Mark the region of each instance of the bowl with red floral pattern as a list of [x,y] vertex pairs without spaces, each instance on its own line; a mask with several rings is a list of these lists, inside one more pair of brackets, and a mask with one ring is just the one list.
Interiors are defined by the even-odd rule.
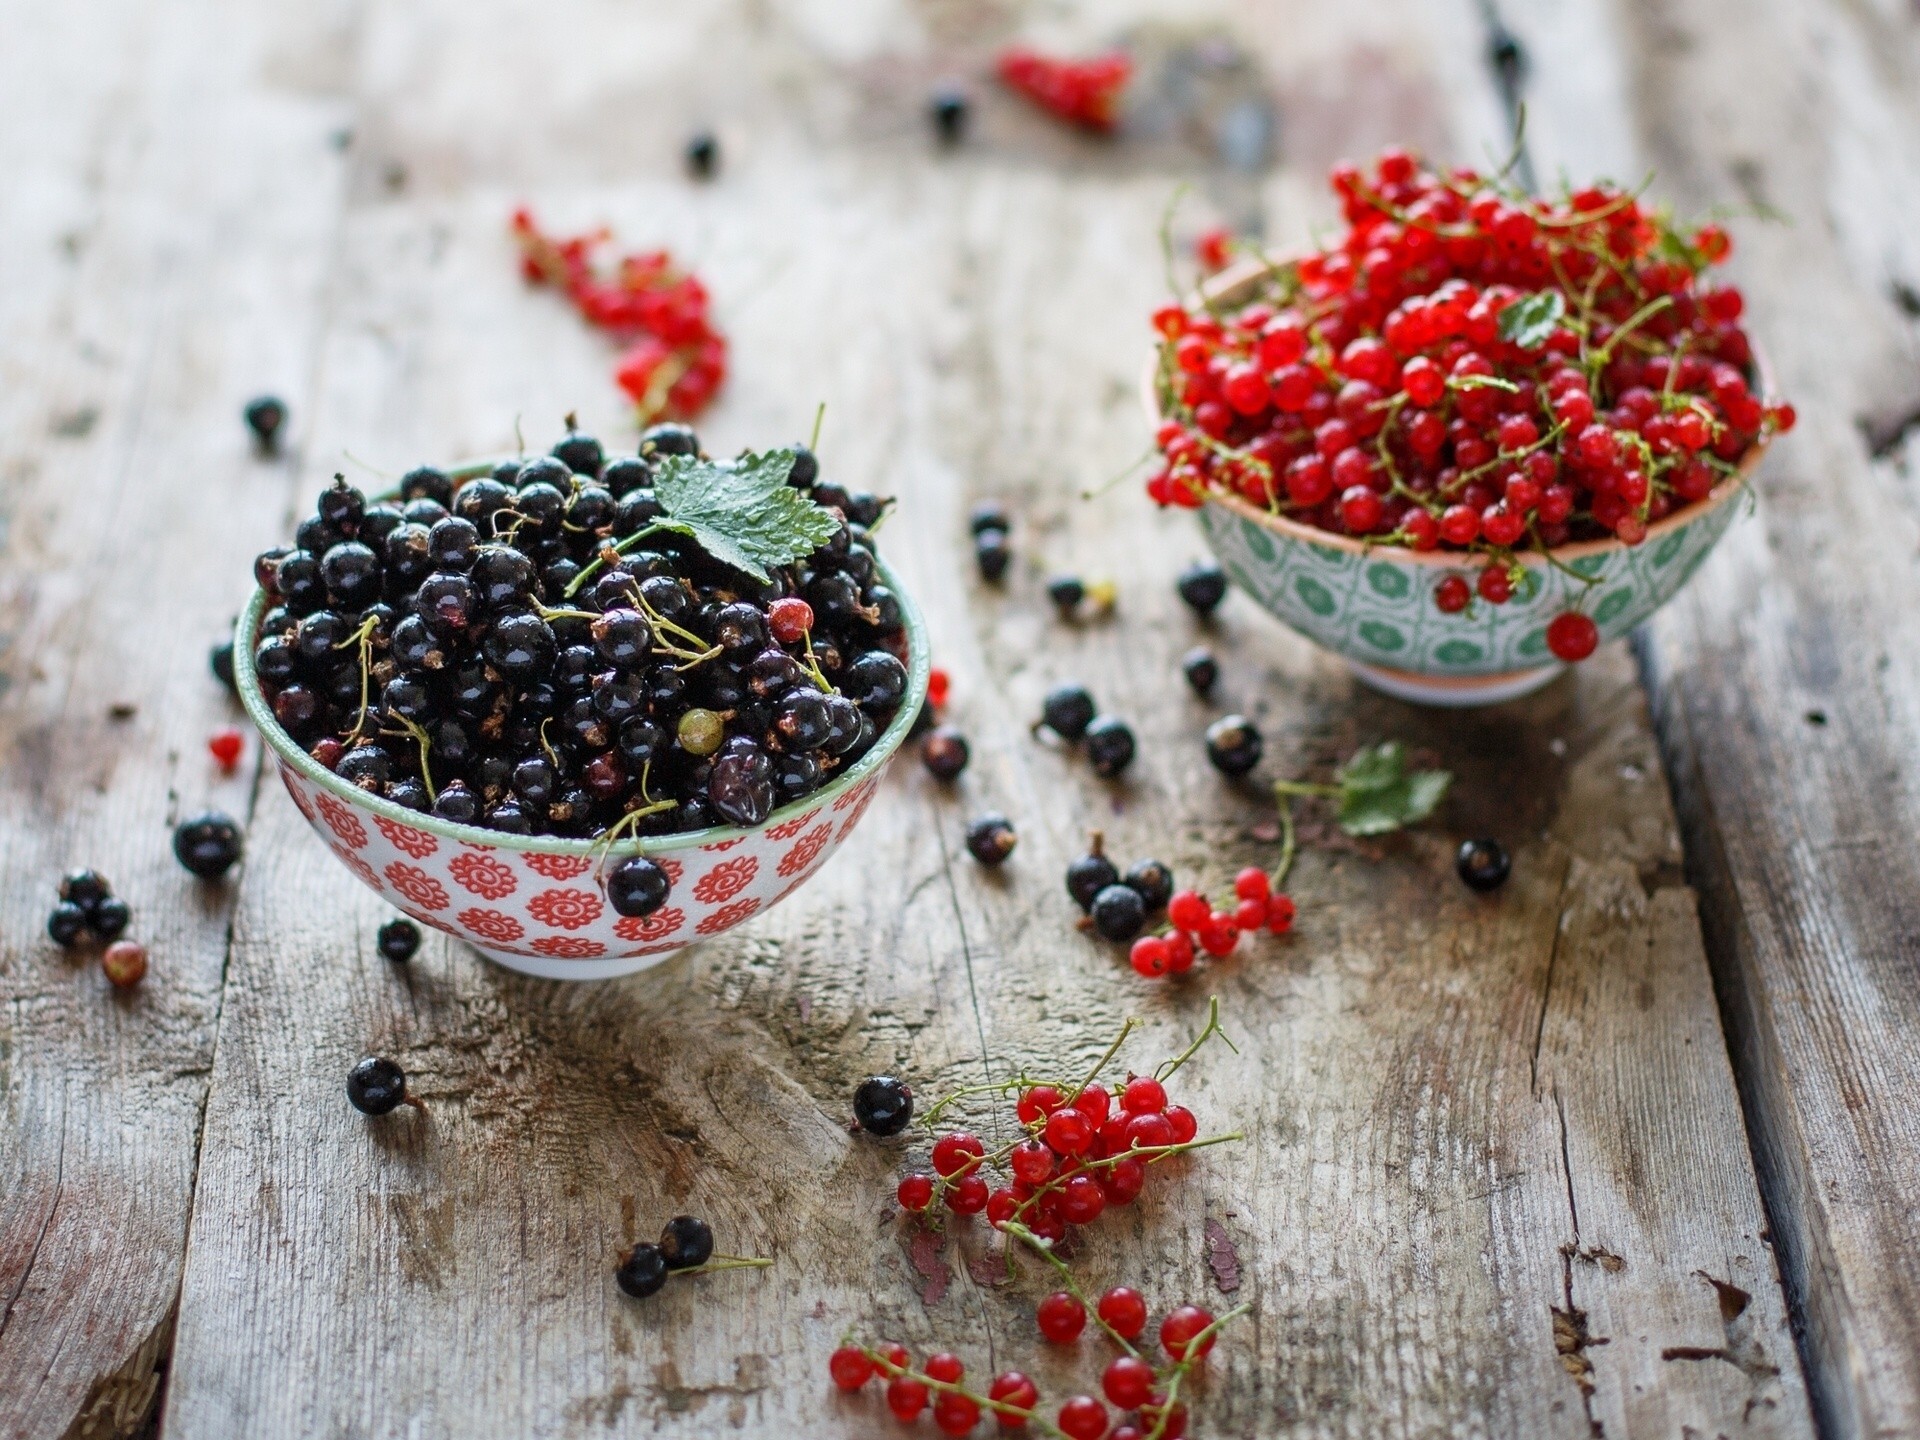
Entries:
[[[901,602],[909,641],[907,699],[869,750],[843,774],[750,828],[719,827],[605,843],[601,840],[513,835],[421,814],[363,790],[318,763],[277,722],[252,664],[253,642],[271,598],[258,590],[238,623],[233,668],[241,702],[271,750],[287,793],[322,842],[354,876],[406,915],[463,941],[500,966],[548,979],[597,980],[643,971],[690,944],[720,935],[770,910],[816,874],[859,822],[875,797],[887,766],[914,725],[930,671],[924,620],[882,563],[878,568]],[[650,856],[672,881],[667,903],[643,917],[622,916],[609,904],[604,881],[610,866],[634,853]]]

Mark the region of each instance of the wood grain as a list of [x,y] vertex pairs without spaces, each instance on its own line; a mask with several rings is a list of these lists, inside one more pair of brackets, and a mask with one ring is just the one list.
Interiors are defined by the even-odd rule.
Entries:
[[[301,398],[338,205],[338,162],[326,138],[342,115],[336,102],[261,78],[278,35],[236,5],[208,3],[168,13],[105,1],[54,7],[8,5],[0,25],[0,167],[8,175],[0,247],[8,277],[0,320],[0,901],[0,1435],[123,1435],[146,1420],[169,1347],[225,966],[228,891],[195,885],[171,858],[168,827],[185,808],[213,803],[245,814],[250,779],[220,780],[204,748],[207,733],[236,714],[206,668],[207,649],[230,623],[234,584],[257,538],[285,524],[288,471],[251,458],[238,410],[251,391],[272,384]],[[97,865],[130,903],[152,967],[138,991],[115,994],[89,953],[61,953],[43,931],[61,871]]]
[[[972,64],[1015,23],[991,6],[610,9],[580,0],[527,13],[505,5],[373,6],[365,18],[353,167],[304,494],[346,448],[383,469],[505,445],[516,413],[538,439],[569,409],[621,435],[602,350],[551,297],[518,286],[501,224],[512,202],[685,252],[711,281],[740,366],[707,431],[717,451],[801,434],[824,398],[828,471],[903,498],[883,537],[928,612],[976,760],[952,794],[903,762],[859,831],[813,885],[749,928],[630,981],[572,988],[514,977],[433,940],[406,971],[374,958],[378,905],[326,856],[275,785],[263,786],[236,916],[165,1422],[167,1434],[894,1434],[875,1401],[834,1398],[821,1363],[846,1328],[957,1347],[975,1368],[1020,1364],[1056,1399],[1094,1383],[1094,1355],[1037,1354],[1032,1266],[1007,1284],[975,1226],[928,1234],[890,1216],[889,1189],[907,1151],[847,1136],[847,1096],[859,1075],[897,1069],[927,1095],[1019,1066],[1084,1063],[1134,1014],[1142,1068],[1177,1048],[1220,994],[1240,1056],[1215,1051],[1188,1072],[1197,1109],[1250,1137],[1157,1179],[1142,1206],[1089,1232],[1078,1260],[1089,1283],[1137,1282],[1160,1309],[1232,1282],[1257,1315],[1222,1345],[1202,1400],[1209,1435],[1808,1435],[1809,1421],[1647,715],[1620,650],[1527,704],[1460,722],[1375,699],[1237,599],[1209,634],[1227,662],[1222,697],[1263,717],[1275,774],[1319,773],[1361,741],[1397,733],[1461,772],[1442,825],[1364,854],[1338,847],[1301,865],[1302,929],[1180,987],[1145,987],[1073,928],[1058,878],[1090,825],[1211,885],[1272,852],[1270,806],[1208,770],[1197,737],[1212,712],[1179,688],[1173,659],[1198,637],[1168,583],[1199,542],[1123,488],[1082,504],[1147,438],[1133,399],[1144,313],[1162,291],[1152,237],[1183,152],[1108,150],[983,94],[975,144],[932,156],[918,110],[929,79]],[[1332,151],[1398,138],[1463,147],[1489,100],[1436,70],[1418,15],[1273,3],[1231,11],[1299,136],[1291,164],[1254,180],[1200,169],[1214,204],[1260,202],[1279,239],[1327,216],[1315,178]],[[708,1215],[727,1249],[775,1257],[770,1273],[708,1277],[635,1305],[613,1287],[615,1256],[681,1209]],[[1115,790],[1025,731],[1047,685],[1073,676],[1137,725],[1142,759]],[[993,493],[1017,503],[1019,562],[1002,592],[978,585],[961,544],[967,503]],[[369,1125],[342,1101],[346,1066],[376,1050],[400,1059],[429,1109]],[[1120,621],[1065,628],[1048,617],[1040,581],[1063,567],[1122,581]],[[1516,849],[1516,880],[1495,902],[1471,898],[1449,874],[1457,838],[1492,831]],[[965,816],[995,806],[1016,816],[1023,840],[1004,873],[983,874],[958,845]],[[690,189],[676,174],[678,140],[693,113],[718,124],[727,159],[716,185]],[[1071,47],[1105,39],[1116,17],[1081,6],[1052,18],[1048,38]],[[1158,7],[1160,26],[1219,27],[1226,8]]]
[[[1909,839],[1920,816],[1920,677],[1913,646],[1920,526],[1902,428],[1920,409],[1914,288],[1920,269],[1920,16],[1902,5],[1626,3],[1512,5],[1510,18],[1540,56],[1530,93],[1545,121],[1536,153],[1572,172],[1658,173],[1655,194],[1687,208],[1768,206],[1781,223],[1745,223],[1731,276],[1746,289],[1751,327],[1804,420],[1762,472],[1759,521],[1737,534],[1689,593],[1651,627],[1643,652],[1684,821],[1690,874],[1701,889],[1715,974],[1784,1271],[1802,1317],[1813,1392],[1826,1434],[1881,1437],[1920,1432],[1920,1132],[1911,1098],[1920,1086],[1920,875]],[[1594,126],[1562,81],[1591,87],[1597,73],[1627,127]],[[1588,38],[1577,53],[1550,41],[1571,29]]]

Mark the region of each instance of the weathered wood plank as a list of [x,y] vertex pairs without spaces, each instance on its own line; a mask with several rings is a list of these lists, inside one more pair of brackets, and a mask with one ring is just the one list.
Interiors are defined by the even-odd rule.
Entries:
[[[1212,884],[1271,851],[1262,797],[1223,786],[1199,753],[1207,709],[1178,687],[1173,658],[1196,637],[1167,582],[1199,545],[1124,490],[1088,506],[1073,497],[1121,468],[1145,438],[1134,400],[1142,317],[1161,286],[1151,238],[1176,165],[1071,140],[993,96],[969,151],[931,161],[917,115],[921,85],[1004,33],[943,9],[925,40],[908,12],[553,8],[537,24],[474,5],[382,9],[370,19],[359,162],[305,490],[344,446],[384,467],[505,444],[516,412],[538,438],[570,407],[616,432],[603,352],[551,298],[521,291],[500,226],[513,200],[683,250],[711,279],[740,361],[733,389],[708,428],[717,450],[799,433],[823,397],[830,470],[904,498],[883,539],[930,616],[976,758],[954,797],[905,764],[844,851],[808,889],[746,931],[628,982],[574,988],[520,980],[433,941],[404,973],[374,958],[378,906],[315,843],[276,786],[263,790],[238,910],[167,1416],[168,1433],[622,1433],[893,1434],[873,1404],[834,1400],[820,1364],[848,1325],[1030,1368],[1054,1398],[1091,1384],[1092,1360],[1034,1353],[1035,1274],[998,1287],[979,1233],[919,1240],[887,1215],[899,1154],[842,1130],[852,1081],[888,1067],[931,1094],[1020,1063],[1091,1059],[1127,1013],[1143,1018],[1142,1063],[1174,1050],[1219,992],[1240,1049],[1192,1067],[1196,1108],[1251,1137],[1158,1181],[1138,1210],[1087,1235],[1089,1281],[1135,1281],[1161,1305],[1215,1294],[1208,1248],[1230,1243],[1259,1318],[1220,1347],[1205,1434],[1646,1436],[1810,1433],[1647,716],[1621,651],[1520,708],[1458,723],[1374,699],[1236,599],[1216,629],[1226,696],[1264,716],[1277,774],[1324,766],[1363,739],[1400,733],[1462,772],[1443,830],[1302,863],[1302,932],[1177,988],[1147,989],[1073,929],[1058,877],[1088,825]],[[1443,149],[1460,111],[1401,15],[1341,15],[1277,4],[1234,15],[1303,131],[1299,165],[1261,180],[1287,237],[1326,214],[1315,175],[1335,151],[1406,135]],[[633,1305],[611,1283],[618,1250],[680,1208],[708,1214],[728,1247],[777,1257],[769,1274],[716,1277]],[[1025,733],[1045,687],[1073,675],[1137,724],[1143,755],[1117,792]],[[971,497],[1014,498],[1021,559],[1003,595],[980,589],[959,542]],[[430,1109],[370,1127],[340,1097],[345,1068],[367,1050],[396,1055]],[[1121,623],[1065,628],[1048,618],[1039,580],[1058,565],[1122,577]],[[1450,837],[1492,830],[1516,848],[1517,880],[1496,903],[1475,901],[1450,877]],[[964,816],[995,805],[1017,816],[1022,846],[1004,874],[985,876],[957,844]],[[672,173],[695,95],[730,147],[721,181],[690,191]],[[544,108],[502,105],[533,73],[568,77]],[[1068,44],[1104,36],[1091,8],[1059,20]],[[1342,75],[1380,104],[1341,102]]]
[[[0,211],[0,308],[0,947],[0,1435],[129,1434],[150,1412],[171,1335],[224,969],[229,911],[222,890],[197,888],[171,858],[168,825],[185,807],[214,803],[245,814],[251,778],[218,779],[204,748],[206,734],[235,713],[206,669],[206,649],[230,622],[234,574],[256,539],[284,522],[287,471],[251,459],[237,410],[254,387],[285,386],[299,399],[340,191],[328,132],[341,118],[337,103],[263,75],[284,47],[305,48],[307,25],[276,31],[234,4],[171,8],[85,3],[59,7],[9,6],[0,23],[0,163],[9,198]],[[116,995],[92,962],[54,949],[43,929],[59,873],[78,864],[99,866],[135,909],[131,933],[150,947],[151,972],[137,992]]]
[[[1818,1409],[1830,1434],[1871,1437],[1920,1431],[1920,1126],[1910,1099],[1920,1085],[1920,992],[1914,984],[1920,877],[1908,839],[1920,817],[1914,741],[1920,734],[1920,673],[1911,643],[1920,597],[1913,559],[1920,542],[1910,474],[1900,463],[1899,427],[1920,409],[1913,297],[1920,270],[1920,23],[1910,6],[1625,1],[1617,4],[1511,4],[1509,17],[1536,52],[1537,153],[1573,172],[1658,170],[1655,194],[1696,210],[1711,205],[1771,207],[1786,223],[1744,225],[1732,277],[1745,286],[1753,331],[1804,420],[1762,472],[1760,513],[1647,636],[1642,661],[1654,690],[1767,1202],[1803,1332]],[[1628,129],[1592,125],[1561,82],[1600,73],[1612,80],[1609,110],[1632,117]],[[1588,38],[1577,54],[1532,42],[1572,28]]]

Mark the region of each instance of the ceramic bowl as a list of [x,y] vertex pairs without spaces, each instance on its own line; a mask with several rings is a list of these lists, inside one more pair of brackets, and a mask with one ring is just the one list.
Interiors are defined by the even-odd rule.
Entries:
[[[1517,556],[1526,572],[1507,604],[1495,606],[1477,598],[1467,612],[1443,614],[1433,602],[1433,587],[1449,573],[1473,580],[1478,570],[1460,553],[1417,553],[1340,536],[1273,513],[1234,496],[1210,496],[1196,514],[1203,534],[1232,581],[1278,619],[1346,661],[1363,681],[1398,698],[1438,706],[1488,705],[1527,694],[1552,680],[1565,666],[1548,651],[1545,628],[1556,615],[1577,608],[1594,620],[1603,641],[1624,636],[1683,588],[1741,511],[1737,502],[1765,448],[1764,438],[1708,497],[1652,525],[1639,546],[1605,538]],[[1207,288],[1215,299],[1231,303],[1264,273],[1257,266],[1227,271]],[[1151,372],[1146,390],[1153,423],[1161,419]]]
[[[357,878],[406,915],[458,938],[502,966],[549,979],[590,980],[625,975],[650,967],[690,943],[725,932],[779,903],[813,876],[859,822],[913,723],[926,689],[929,652],[923,618],[883,562],[878,568],[904,609],[910,649],[908,700],[867,754],[834,781],[751,828],[723,827],[603,845],[592,840],[513,836],[484,828],[448,823],[369,794],[317,764],[276,722],[252,665],[253,642],[269,598],[258,590],[237,625],[234,670],[241,702],[275,758],[283,782],[298,809],[329,849]],[[666,905],[645,918],[621,917],[607,902],[601,878],[611,861],[635,853],[652,856],[674,882]]]

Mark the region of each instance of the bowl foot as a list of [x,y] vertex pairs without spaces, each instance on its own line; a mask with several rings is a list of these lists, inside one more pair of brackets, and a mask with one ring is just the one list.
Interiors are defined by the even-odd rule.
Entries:
[[633,956],[580,959],[522,955],[493,949],[468,941],[468,947],[493,963],[520,973],[540,978],[573,981],[594,981],[622,977],[653,967],[677,951]]
[[1501,703],[1528,695],[1548,684],[1566,668],[1557,663],[1533,669],[1488,675],[1451,677],[1426,675],[1347,660],[1348,667],[1368,686],[1390,696],[1413,703],[1446,708],[1467,708]]

